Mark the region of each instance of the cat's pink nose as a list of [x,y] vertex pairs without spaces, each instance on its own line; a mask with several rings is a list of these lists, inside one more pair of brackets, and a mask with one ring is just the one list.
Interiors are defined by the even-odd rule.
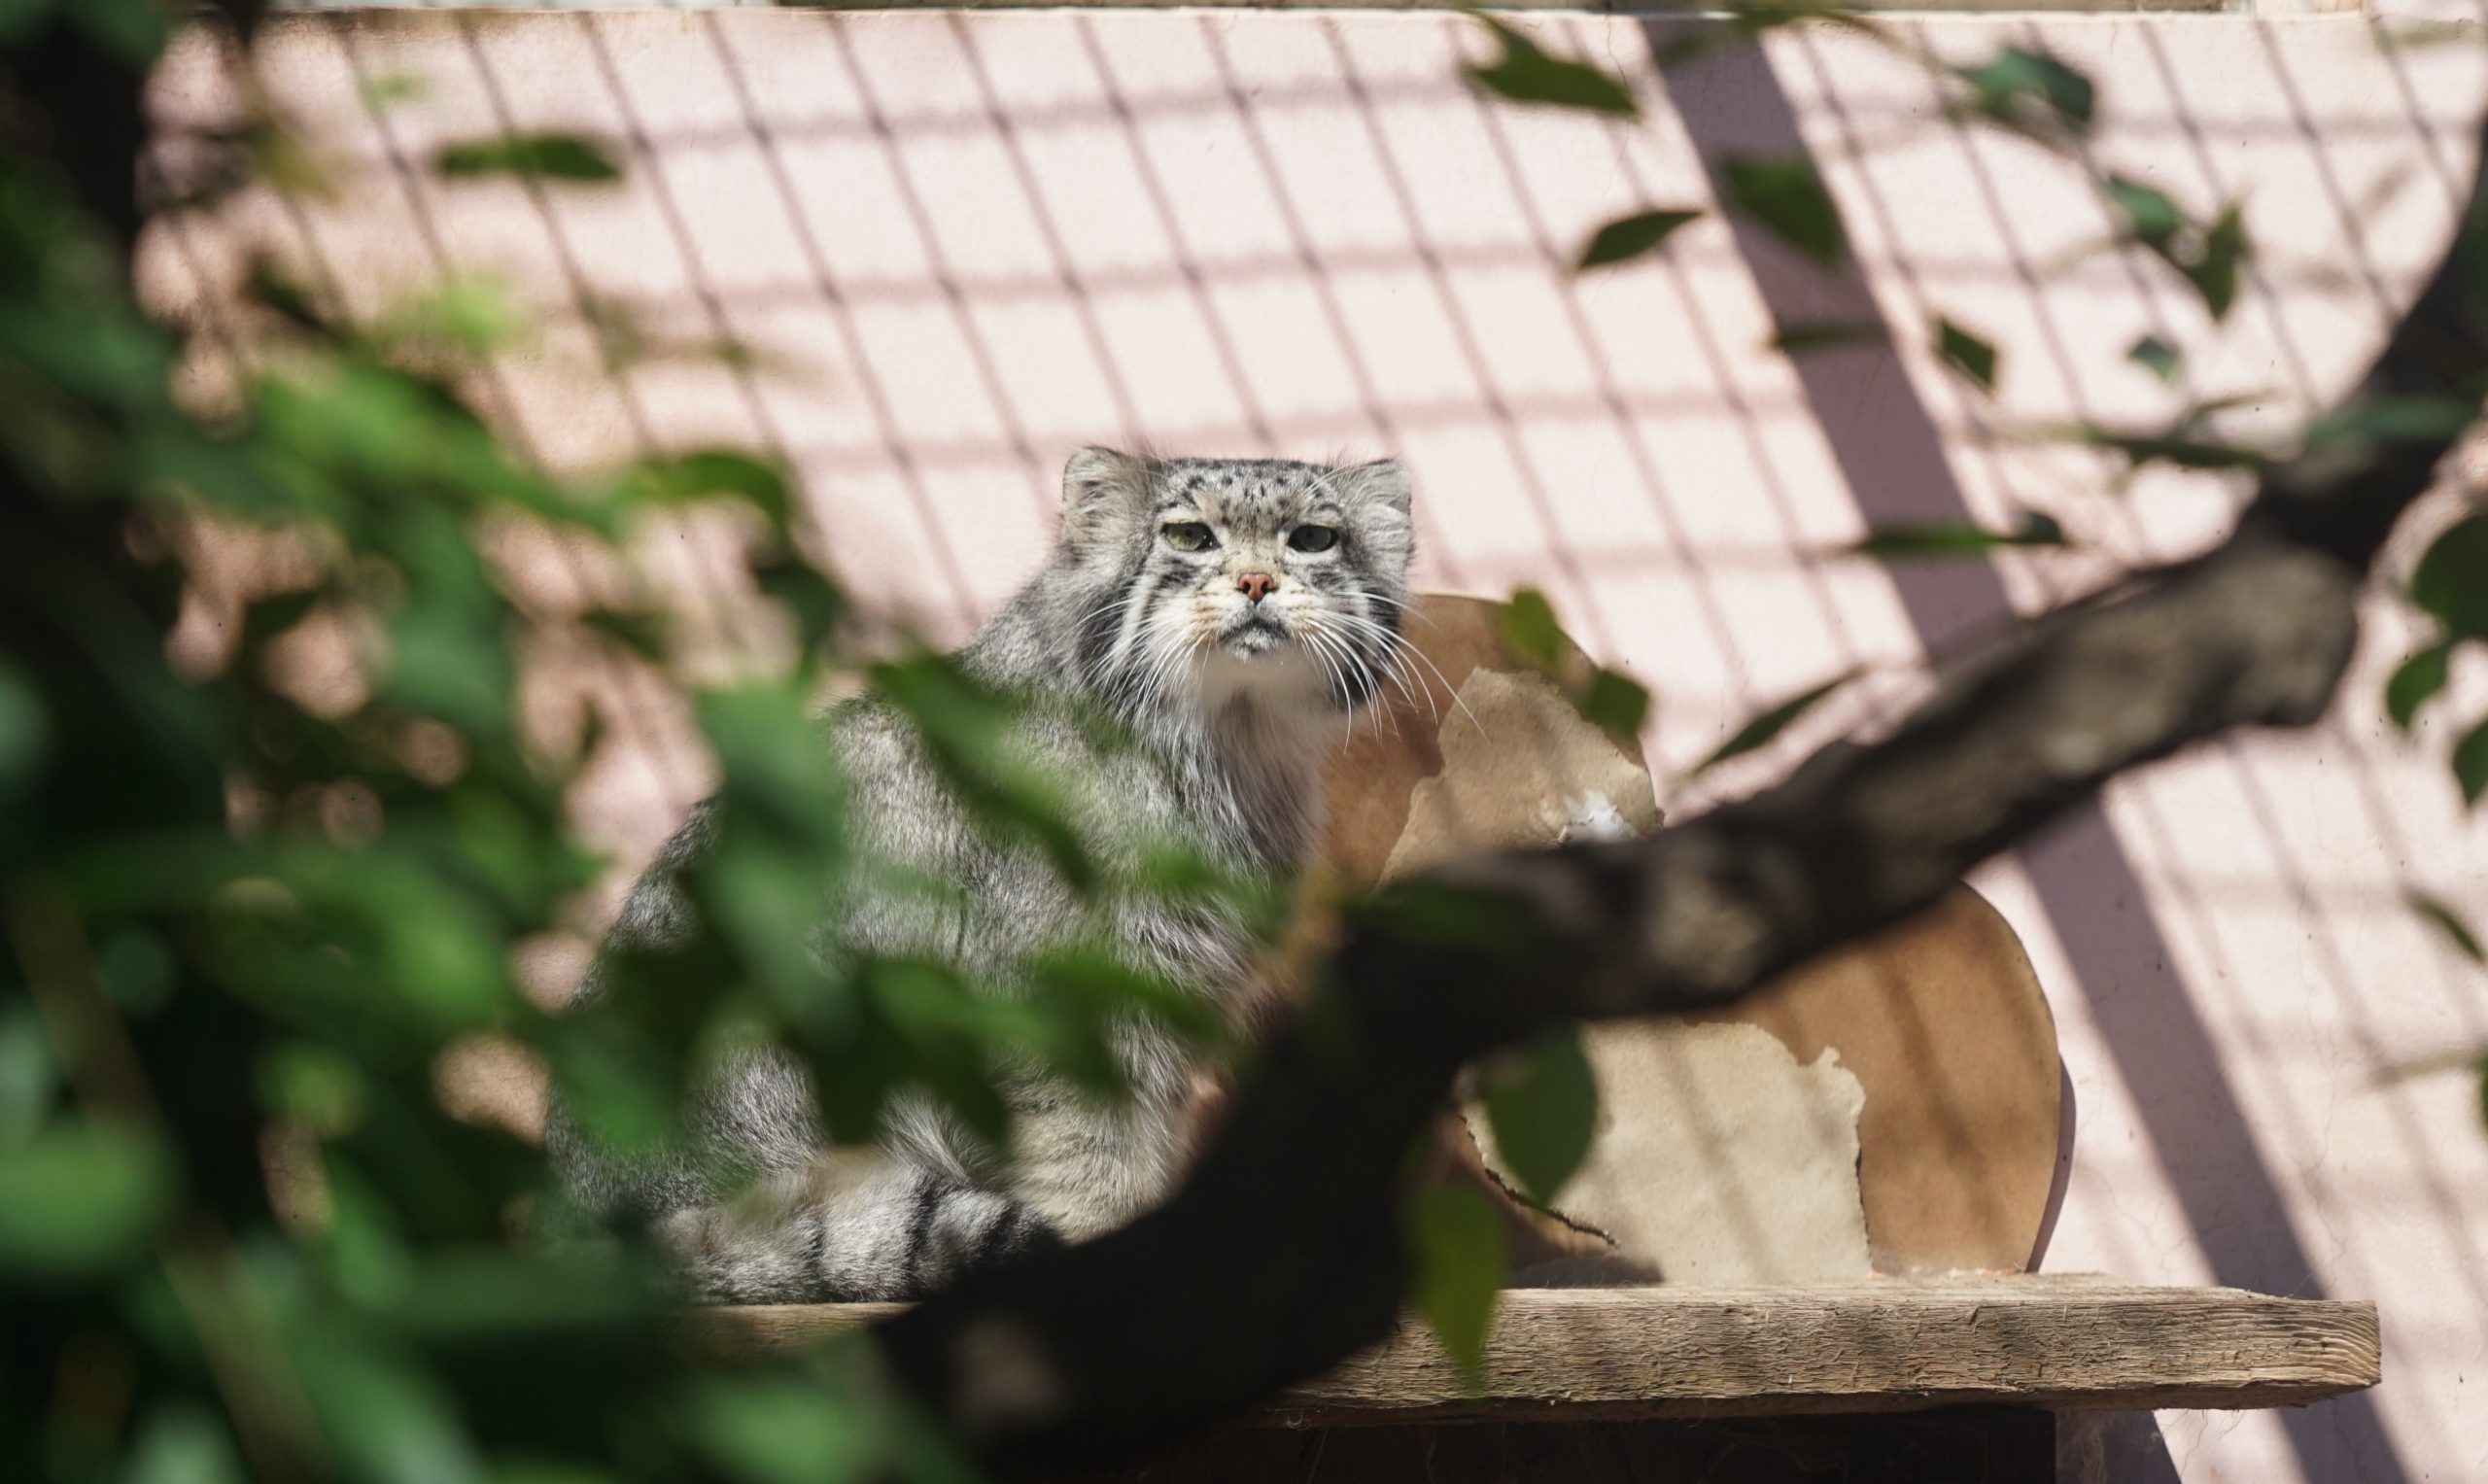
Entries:
[[1275,588],[1276,580],[1271,574],[1256,571],[1242,573],[1237,580],[1238,590],[1244,593],[1250,601],[1257,604]]

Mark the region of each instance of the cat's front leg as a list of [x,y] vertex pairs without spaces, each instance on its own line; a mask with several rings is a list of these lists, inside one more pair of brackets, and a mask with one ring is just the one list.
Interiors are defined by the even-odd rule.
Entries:
[[1179,1101],[1162,1093],[1141,1092],[1122,1106],[1106,1107],[1055,1088],[1032,1097],[1016,1111],[1012,1191],[1066,1241],[1077,1242],[1118,1228],[1159,1203],[1170,1191],[1185,1160],[1186,1144]]

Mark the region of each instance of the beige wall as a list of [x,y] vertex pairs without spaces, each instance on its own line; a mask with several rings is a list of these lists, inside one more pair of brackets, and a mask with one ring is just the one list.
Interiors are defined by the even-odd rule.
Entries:
[[[528,447],[564,466],[717,438],[774,449],[801,469],[824,551],[867,602],[960,637],[1037,557],[1061,459],[1080,442],[1148,440],[1172,451],[1400,454],[1419,484],[1428,581],[1485,593],[1542,584],[1586,644],[1656,689],[1653,762],[1684,766],[1762,705],[1853,664],[1893,667],[1815,734],[1909,693],[1908,665],[1992,623],[2216,533],[2239,494],[2225,480],[2154,474],[2110,498],[2100,461],[2024,435],[2072,417],[2148,423],[2191,396],[2256,394],[2244,426],[2272,431],[2345,386],[2444,240],[2470,159],[2483,79],[2477,41],[2389,52],[2358,17],[1962,17],[1902,24],[1948,55],[2037,40],[2091,70],[2103,91],[2096,158],[2202,209],[2239,193],[2263,252],[2242,303],[2217,328],[2164,269],[2093,252],[2111,221],[2080,172],[2022,143],[1946,124],[1915,70],[1840,33],[1806,29],[1648,87],[1639,128],[1481,106],[1455,79],[1472,23],[1437,13],[394,15],[287,21],[266,48],[273,90],[347,166],[329,202],[256,198],[152,235],[145,269],[159,303],[210,315],[256,244],[371,313],[449,263],[495,266],[551,320],[482,390]],[[2488,1039],[2488,980],[2449,957],[2400,905],[2413,880],[2488,917],[2488,828],[2460,816],[2438,719],[2409,744],[2386,733],[2371,698],[2408,624],[2382,600],[2359,673],[2332,722],[2309,736],[2225,743],[2117,787],[2101,809],[1981,877],[2030,946],[2061,1020],[2081,1136],[2051,1267],[2377,1299],[2389,1377],[2378,1394],[2288,1415],[2174,1414],[2116,1439],[2124,1478],[2462,1480],[2488,1476],[2488,1151],[2472,1080],[2452,1072],[2383,1084],[2381,1068]],[[1717,217],[1685,230],[1666,259],[1576,282],[1562,264],[1595,223],[1637,204],[1707,202],[1702,155],[1782,151],[1803,141],[1833,180],[1864,269],[1830,278]],[[596,704],[615,727],[580,799],[591,827],[627,855],[644,854],[702,783],[663,688],[584,664],[543,680],[546,716]],[[620,140],[635,168],[624,189],[442,188],[419,167],[437,143],[507,126],[583,130]],[[2088,550],[1898,572],[1824,554],[1873,521],[2051,511]],[[746,371],[682,359],[608,369],[577,310],[590,294],[689,343],[734,337],[759,352]],[[723,531],[668,533],[658,552],[713,619],[710,664],[765,639],[738,618]],[[1986,399],[1930,360],[1925,326],[1939,310],[2004,346],[2002,395]],[[1898,346],[1788,360],[1765,350],[1772,324],[1877,315]],[[1636,66],[1650,44],[1632,18],[1548,16],[1532,23],[1549,42]],[[165,73],[168,118],[218,107],[212,49],[192,44]],[[2192,380],[2172,392],[2122,359],[2145,331],[2185,347]],[[400,73],[425,86],[375,123],[357,86]],[[1785,756],[1721,775],[1717,790],[1750,788]],[[557,593],[561,559],[538,555],[530,580]],[[2459,677],[2475,711],[2488,676]]]

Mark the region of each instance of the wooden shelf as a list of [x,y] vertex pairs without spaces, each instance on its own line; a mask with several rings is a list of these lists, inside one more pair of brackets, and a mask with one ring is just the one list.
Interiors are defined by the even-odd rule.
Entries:
[[[1884,1281],[1824,1286],[1518,1290],[1505,1293],[1488,1344],[1483,1394],[1467,1395],[1450,1362],[1421,1324],[1404,1320],[1394,1337],[1318,1380],[1282,1393],[1253,1414],[1263,1424],[1327,1427],[1421,1424],[1466,1419],[1578,1421],[1913,1411],[1965,1404],[2051,1409],[2256,1408],[2299,1405],[2375,1385],[2381,1372],[2377,1312],[2371,1303],[2280,1298],[2234,1290],[2135,1287],[2097,1277],[2054,1275],[1978,1280]],[[892,1304],[706,1309],[686,1319],[696,1344],[714,1354],[753,1354],[788,1349],[894,1312]]]

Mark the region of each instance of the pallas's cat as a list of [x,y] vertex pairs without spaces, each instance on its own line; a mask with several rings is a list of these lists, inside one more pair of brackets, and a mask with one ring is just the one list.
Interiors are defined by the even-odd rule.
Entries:
[[[1333,468],[1295,462],[1137,458],[1088,447],[1066,466],[1058,538],[1047,562],[960,655],[975,677],[1038,698],[1014,741],[1071,788],[1090,849],[1107,854],[1171,841],[1234,871],[1277,875],[1306,863],[1320,831],[1325,751],[1394,669],[1412,542],[1409,479],[1395,462]],[[928,1292],[975,1264],[1121,1225],[1166,1194],[1185,1152],[1184,1113],[1199,1072],[1183,1042],[1136,1023],[1114,1037],[1131,1098],[1109,1106],[1033,1071],[1005,1078],[1014,1132],[1010,1151],[992,1151],[921,1095],[898,1098],[874,1148],[830,1148],[805,1073],[784,1053],[758,1050],[735,1056],[697,1090],[679,1143],[660,1156],[623,1158],[602,1149],[557,1105],[547,1138],[569,1193],[597,1217],[644,1225],[699,1298],[739,1302],[898,1299]],[[1000,842],[952,796],[902,711],[870,694],[840,706],[827,719],[860,849],[957,889],[929,897],[849,884],[813,939],[818,953],[935,957],[1008,994],[1028,957],[1080,934],[1125,962],[1222,1004],[1249,992],[1258,948],[1234,914],[1172,908],[1145,895],[1084,901],[1035,849]],[[580,997],[606,992],[617,955],[665,955],[699,930],[678,874],[700,858],[717,823],[706,806],[672,840],[633,891]],[[1113,714],[1138,743],[1105,742],[1084,716]]]

